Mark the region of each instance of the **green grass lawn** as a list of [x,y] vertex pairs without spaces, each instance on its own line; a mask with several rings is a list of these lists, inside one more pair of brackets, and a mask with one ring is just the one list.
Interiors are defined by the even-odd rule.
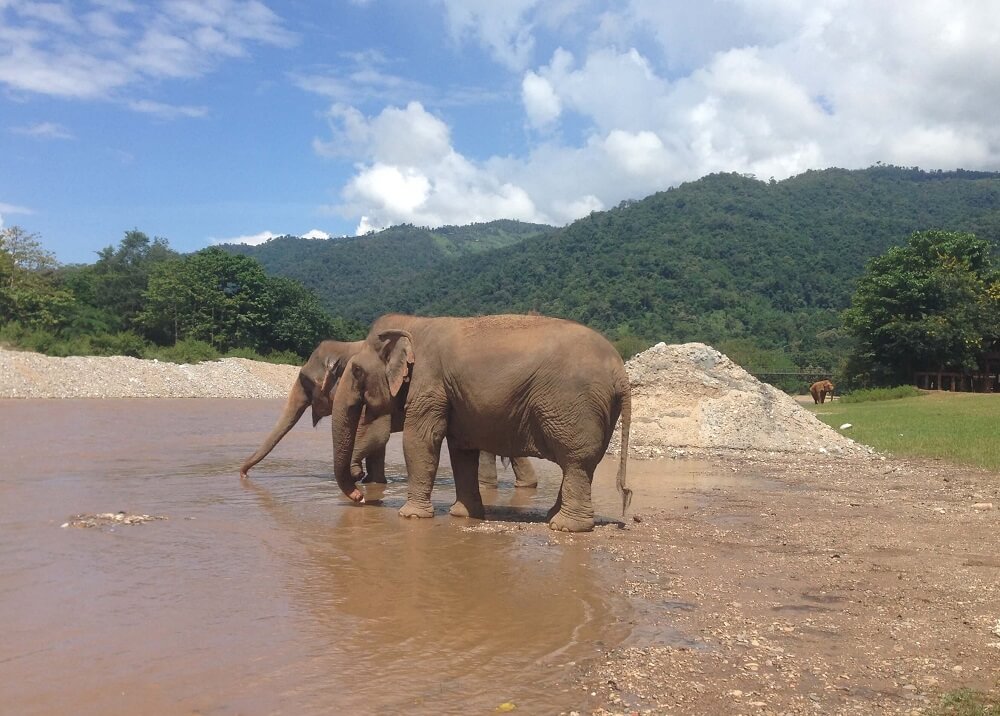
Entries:
[[837,429],[843,423],[851,423],[853,427],[841,432],[858,442],[868,445],[879,451],[901,456],[937,457],[958,463],[970,464],[1000,472],[1000,394],[951,393],[932,391],[916,397],[872,402],[850,403],[839,401],[809,407],[819,419]]

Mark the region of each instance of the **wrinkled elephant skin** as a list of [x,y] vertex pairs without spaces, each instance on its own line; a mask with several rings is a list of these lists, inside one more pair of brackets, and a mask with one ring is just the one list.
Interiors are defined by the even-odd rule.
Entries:
[[545,458],[559,464],[564,474],[557,502],[548,515],[551,528],[573,532],[592,529],[594,522],[591,488],[594,470],[606,451],[618,418],[622,416],[622,455],[617,478],[625,512],[630,495],[625,482],[631,407],[630,386],[621,357],[609,342],[594,331],[573,322],[540,316],[509,315],[468,318],[425,318],[392,314],[378,318],[371,328],[364,348],[347,364],[333,404],[334,473],[344,493],[351,495],[350,464],[362,409],[369,419],[389,413],[404,400],[403,450],[408,474],[408,497],[400,515],[431,518],[433,511],[430,499],[443,441],[446,437],[456,486],[456,501],[451,510],[452,515],[483,518],[484,510],[477,478],[480,450],[508,456]]

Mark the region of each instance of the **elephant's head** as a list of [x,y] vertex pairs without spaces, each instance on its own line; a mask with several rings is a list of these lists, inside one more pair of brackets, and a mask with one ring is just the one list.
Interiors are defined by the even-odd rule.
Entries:
[[409,380],[411,367],[414,361],[411,333],[401,330],[388,330],[370,338],[363,349],[354,356],[346,366],[334,396],[331,413],[334,456],[334,472],[336,480],[344,493],[356,503],[364,499],[351,478],[350,467],[357,430],[363,411],[367,423],[391,412],[395,401],[403,399],[404,384]]
[[314,427],[322,418],[331,414],[333,393],[348,361],[362,348],[363,342],[344,343],[336,341],[323,341],[316,349],[301,369],[290,391],[281,415],[272,430],[255,453],[246,459],[240,470],[241,477],[247,477],[249,470],[266,456],[298,421],[306,410],[311,406]]

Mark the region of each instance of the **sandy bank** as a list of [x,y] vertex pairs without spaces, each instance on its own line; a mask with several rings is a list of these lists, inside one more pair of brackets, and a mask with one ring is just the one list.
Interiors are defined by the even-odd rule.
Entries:
[[171,363],[120,356],[110,357],[51,357],[36,353],[0,349],[0,398],[129,398],[152,397],[181,398],[285,398],[298,372],[299,366],[278,365],[239,358],[230,358],[193,365]]

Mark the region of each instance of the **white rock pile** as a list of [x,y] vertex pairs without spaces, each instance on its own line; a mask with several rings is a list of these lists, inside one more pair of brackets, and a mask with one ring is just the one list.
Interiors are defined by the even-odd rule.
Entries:
[[[700,343],[673,345],[660,343],[628,360],[626,366],[632,387],[632,416],[629,451],[631,457],[654,458],[720,450],[747,450],[768,453],[826,453],[834,455],[867,454],[871,449],[858,444],[821,422],[784,392],[758,380],[717,350]],[[610,452],[620,451],[620,433],[616,430]]]
[[229,358],[192,365],[171,363],[120,356],[110,357],[51,357],[35,353],[0,349],[0,398],[128,398],[151,397],[186,398],[285,398],[298,373],[298,366],[272,364],[239,358]]

